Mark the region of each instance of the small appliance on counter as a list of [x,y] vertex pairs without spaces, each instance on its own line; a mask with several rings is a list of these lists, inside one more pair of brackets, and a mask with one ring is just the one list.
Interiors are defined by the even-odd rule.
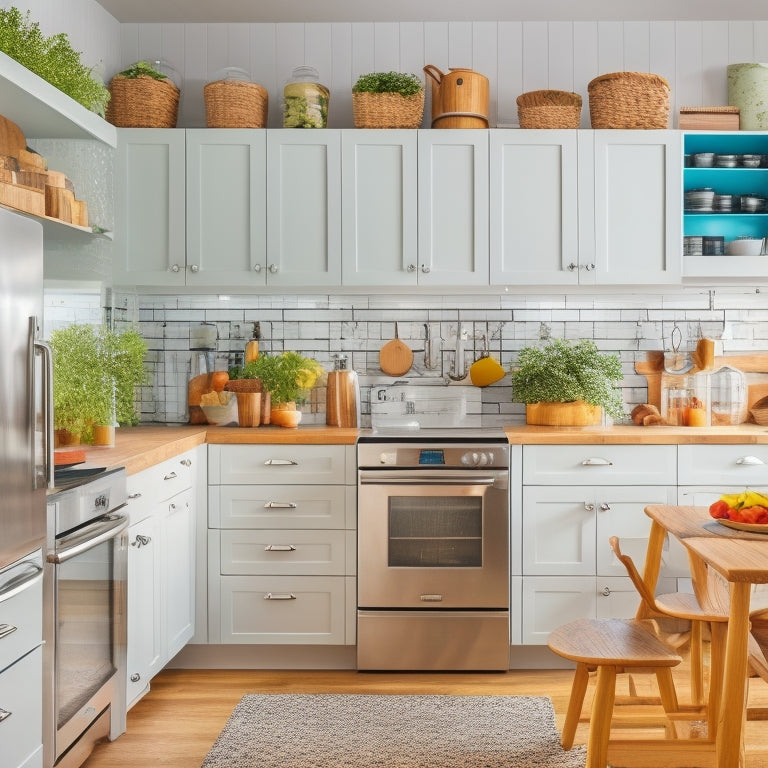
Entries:
[[326,422],[327,426],[348,427],[356,428],[360,426],[361,417],[359,379],[356,372],[348,368],[348,358],[343,355],[334,355],[334,370],[328,373],[326,396]]

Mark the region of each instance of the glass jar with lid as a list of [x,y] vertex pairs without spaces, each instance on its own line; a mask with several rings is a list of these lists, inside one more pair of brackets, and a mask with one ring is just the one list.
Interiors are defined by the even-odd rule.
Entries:
[[709,375],[709,382],[711,406],[711,422],[713,426],[740,424],[747,420],[747,385],[745,373],[731,366],[724,366]]
[[290,79],[285,84],[283,97],[283,128],[327,128],[327,121],[330,90],[319,82],[319,72],[311,66],[304,65],[293,69]]

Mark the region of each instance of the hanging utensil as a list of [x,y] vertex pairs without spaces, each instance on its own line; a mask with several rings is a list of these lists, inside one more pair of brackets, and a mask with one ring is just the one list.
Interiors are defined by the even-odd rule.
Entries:
[[379,363],[381,369],[385,374],[396,377],[405,375],[410,369],[413,363],[413,352],[410,347],[399,339],[398,325],[396,321],[395,326],[395,338],[386,343],[380,350]]
[[671,338],[672,351],[664,353],[664,368],[667,373],[678,374],[683,374],[688,372],[692,369],[694,364],[689,354],[679,350],[682,339],[682,333],[679,327],[675,324],[672,331]]
[[488,325],[486,322],[486,333],[482,335],[483,351],[480,357],[475,360],[470,367],[469,373],[472,384],[478,387],[484,387],[501,380],[506,373],[500,363],[491,356],[489,351],[488,336]]

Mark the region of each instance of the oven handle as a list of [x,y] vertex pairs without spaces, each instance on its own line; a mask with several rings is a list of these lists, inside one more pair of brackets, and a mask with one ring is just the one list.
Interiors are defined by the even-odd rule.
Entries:
[[479,475],[474,472],[451,471],[438,473],[419,471],[406,473],[394,471],[376,471],[372,472],[360,472],[359,476],[360,484],[365,485],[390,485],[394,484],[407,485],[468,485],[472,486],[483,485],[494,485],[502,478],[501,473],[494,475]]
[[62,550],[47,555],[47,562],[55,564],[61,564],[113,538],[127,528],[129,523],[128,515],[116,514],[110,514],[105,522],[97,522],[83,529],[80,533],[89,534],[87,539]]

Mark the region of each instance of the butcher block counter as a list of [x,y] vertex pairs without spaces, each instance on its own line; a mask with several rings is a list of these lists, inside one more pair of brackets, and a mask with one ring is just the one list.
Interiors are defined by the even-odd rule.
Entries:
[[[85,446],[87,466],[124,467],[128,474],[133,474],[202,444],[354,445],[360,432],[356,429],[309,425],[293,429],[269,426],[254,428],[202,426],[142,426],[116,429],[115,444],[112,448]],[[649,445],[660,444],[768,444],[768,427],[746,424],[738,426],[695,428],[666,426],[558,427],[518,425],[508,426],[503,429],[510,443],[527,445],[610,444]]]

